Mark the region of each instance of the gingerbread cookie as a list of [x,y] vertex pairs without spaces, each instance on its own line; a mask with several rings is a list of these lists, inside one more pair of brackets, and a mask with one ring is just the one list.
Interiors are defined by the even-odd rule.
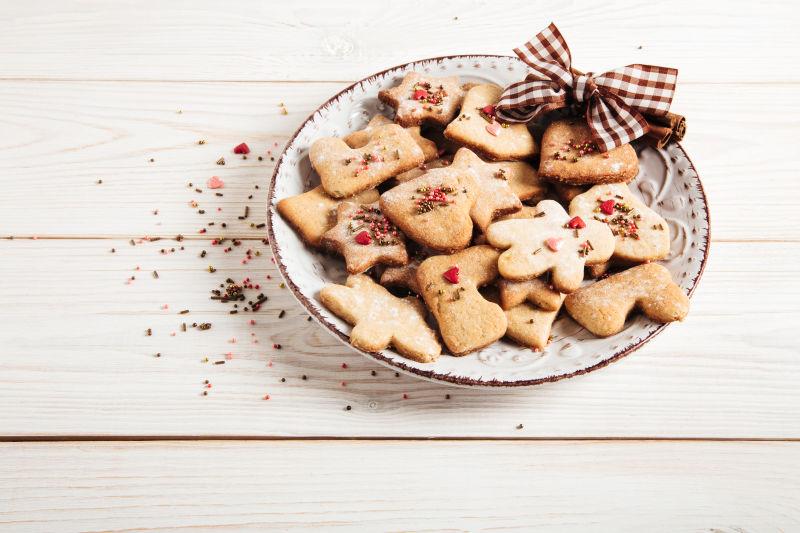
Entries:
[[[308,244],[315,247],[319,246],[323,234],[334,226],[336,221],[335,209],[342,201],[329,197],[320,185],[307,192],[280,200],[276,206],[277,210],[282,216],[300,235],[303,240]],[[351,200],[358,203],[372,203],[378,199],[379,193],[375,188],[355,195]]]
[[545,310],[525,302],[504,311],[508,321],[506,336],[524,346],[530,347],[535,351],[542,351],[550,341],[550,335],[553,324],[558,314],[565,295],[559,294],[556,308],[552,310]]
[[492,281],[497,275],[497,260],[499,253],[489,246],[475,246],[449,256],[436,256],[426,259],[417,270],[417,280],[421,294],[437,321],[444,342],[453,355],[460,356],[482,348],[502,337],[506,330],[507,322],[506,316],[499,306],[486,300],[477,289]]
[[506,250],[500,257],[498,263],[499,272],[504,278],[515,281],[531,280],[550,270],[553,287],[563,293],[569,293],[579,289],[584,273],[584,265],[607,261],[614,251],[614,237],[606,224],[590,219],[585,221],[578,217],[570,217],[558,203],[552,200],[543,200],[537,206],[538,213],[531,219],[519,219],[505,220],[493,223],[486,232],[488,242],[495,247]]
[[397,298],[366,275],[350,275],[346,282],[346,286],[332,284],[325,287],[320,291],[320,299],[325,307],[350,324],[354,326],[350,334],[350,342],[354,347],[370,352],[377,352],[392,345],[399,353],[413,360],[425,363],[435,361],[441,353],[441,348],[434,331],[426,324],[424,306],[415,297]]
[[380,280],[380,284],[384,286],[397,287],[403,287],[408,289],[415,293],[419,294],[420,292],[417,282],[416,273],[421,263],[419,260],[411,260],[408,264],[401,266],[395,266],[386,268],[381,275]]
[[485,228],[498,216],[519,210],[523,205],[512,191],[507,181],[486,170],[487,164],[468,149],[460,149],[451,164],[443,168],[430,170],[421,176],[401,184],[383,194],[380,200],[381,208],[388,218],[413,240],[432,249],[449,253],[467,247],[472,236],[473,220],[480,228]]
[[548,126],[543,135],[539,173],[543,177],[574,185],[592,184],[612,182],[627,182],[635,178],[638,172],[638,157],[631,144],[626,144],[602,153],[592,139],[591,131],[583,118],[556,120]]
[[565,183],[555,182],[552,185],[556,197],[563,203],[568,205],[575,197],[587,191],[587,186],[570,185]]
[[452,157],[441,157],[422,164],[415,168],[399,174],[394,178],[400,183],[407,182],[424,174],[429,170],[449,166],[452,162]]
[[424,122],[431,122],[445,126],[455,117],[458,110],[461,106],[464,94],[457,76],[439,78],[425,75],[415,72],[410,72],[404,78],[400,85],[391,89],[380,91],[378,96],[380,100],[396,110],[395,122],[405,127],[420,125]]
[[[376,127],[385,125],[392,124],[392,121],[383,115],[378,114],[374,116],[363,130],[359,130],[346,135],[343,139],[346,144],[352,148],[361,148],[369,142],[369,132]],[[438,149],[435,143],[421,135],[421,128],[418,126],[405,128],[423,151],[425,161],[430,161],[434,159],[438,156]]]
[[413,168],[425,161],[423,151],[408,132],[394,123],[376,127],[366,132],[369,142],[358,149],[350,148],[342,139],[331,137],[319,139],[312,144],[309,154],[311,164],[320,176],[322,186],[327,194],[336,198],[348,197],[376,186],[397,174]]
[[552,288],[550,284],[540,279],[536,279],[525,281],[511,281],[502,279],[498,283],[498,287],[501,306],[504,310],[508,310],[521,304],[527,300],[534,305],[539,308],[546,311],[557,311],[560,307],[563,300],[562,294]]
[[444,132],[445,137],[478,152],[492,160],[511,160],[528,158],[539,152],[533,137],[525,124],[513,124],[501,123],[496,116],[494,105],[499,99],[503,91],[502,87],[492,84],[482,84],[471,88],[466,94],[462,108],[457,118],[448,125]]
[[403,234],[382,215],[377,202],[369,204],[360,204],[344,201],[337,207],[337,224],[322,236],[322,245],[344,256],[348,273],[357,274],[364,272],[376,264],[403,265],[409,261]]
[[662,259],[670,253],[670,232],[666,221],[631,192],[626,184],[601,184],[593,187],[586,192],[574,198],[569,205],[569,213],[573,216],[579,216],[585,219],[592,218],[608,225],[616,239],[614,258],[624,261],[637,263]]
[[604,337],[616,334],[624,328],[626,317],[636,307],[652,320],[664,323],[684,319],[688,312],[689,299],[679,286],[674,283],[668,270],[658,263],[649,263],[618,273],[579,290],[567,296],[565,303],[567,310],[576,321],[595,335]]

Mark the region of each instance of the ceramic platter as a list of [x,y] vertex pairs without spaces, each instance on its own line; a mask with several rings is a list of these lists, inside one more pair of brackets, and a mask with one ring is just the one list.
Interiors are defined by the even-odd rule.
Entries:
[[[335,336],[352,349],[347,338],[351,327],[324,308],[318,298],[319,291],[327,282],[343,283],[346,278],[343,261],[307,247],[274,209],[278,200],[305,192],[320,182],[307,157],[311,144],[320,137],[341,136],[364,127],[371,117],[379,113],[392,117],[392,112],[377,99],[378,91],[397,85],[406,73],[415,70],[437,76],[459,76],[463,82],[489,82],[504,86],[524,78],[527,67],[515,57],[474,55],[444,57],[418,61],[395,67],[363,79],[334,96],[320,107],[301,125],[279,158],[270,186],[267,209],[270,242],[275,259],[288,287],[310,314]],[[553,340],[544,352],[535,352],[504,339],[480,351],[459,358],[444,354],[435,363],[423,364],[406,359],[390,349],[377,353],[360,352],[386,366],[423,378],[455,385],[501,387],[530,386],[558,380],[596,370],[631,353],[659,334],[666,327],[638,314],[631,315],[623,332],[608,338],[595,338],[563,312],[552,328]],[[629,186],[648,205],[667,220],[672,238],[670,255],[663,263],[671,272],[674,279],[690,296],[701,277],[708,253],[709,219],[705,195],[696,170],[680,144],[672,142],[663,149],[637,147],[641,172]]]

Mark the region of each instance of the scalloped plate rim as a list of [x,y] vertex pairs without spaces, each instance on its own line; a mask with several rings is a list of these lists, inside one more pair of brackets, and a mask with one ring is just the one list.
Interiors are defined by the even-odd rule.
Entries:
[[[307,298],[289,275],[281,258],[281,252],[276,240],[273,225],[273,217],[278,216],[274,203],[276,179],[287,156],[298,136],[308,123],[313,121],[316,115],[361,84],[396,70],[403,70],[411,65],[455,59],[470,59],[485,60],[489,58],[518,59],[512,56],[491,54],[457,54],[410,61],[372,74],[345,87],[316,108],[299,126],[288,140],[276,164],[270,180],[267,201],[267,232],[271,249],[280,274],[295,299],[309,312],[311,317],[348,348],[390,369],[428,381],[452,386],[472,388],[508,388],[529,387],[563,380],[598,370],[636,351],[658,335],[670,324],[662,324],[645,337],[619,350],[597,363],[570,372],[540,378],[516,380],[478,379],[416,368],[378,352],[368,352],[352,346],[349,341],[349,336],[322,316],[316,304]],[[707,225],[703,257],[697,275],[688,291],[688,297],[692,296],[704,272],[710,250],[711,238],[711,218],[706,194],[696,168],[680,142],[672,141],[669,145],[676,145],[694,172],[696,184],[702,201],[702,209],[706,217]]]

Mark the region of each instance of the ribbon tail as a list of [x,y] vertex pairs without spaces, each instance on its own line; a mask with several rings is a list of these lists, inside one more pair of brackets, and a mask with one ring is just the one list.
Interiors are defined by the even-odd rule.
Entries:
[[642,115],[635,110],[628,107],[613,94],[606,94],[602,96],[596,94],[586,109],[586,120],[593,134],[593,139],[601,151],[606,152],[616,147],[630,142],[645,135],[649,129],[648,123]]

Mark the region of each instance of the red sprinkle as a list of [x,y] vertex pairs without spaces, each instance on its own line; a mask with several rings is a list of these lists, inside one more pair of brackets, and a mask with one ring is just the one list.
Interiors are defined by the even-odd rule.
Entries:
[[371,244],[371,238],[368,232],[366,231],[362,231],[355,236],[355,240],[358,244],[363,245],[367,245]]
[[418,89],[414,91],[413,95],[413,99],[416,100],[421,100],[428,97],[428,93],[426,90],[420,89]]
[[250,153],[250,149],[248,145],[246,143],[242,143],[233,148],[233,152],[236,154],[246,154]]
[[341,367],[344,369],[348,368],[348,365],[346,363],[342,363]]
[[454,266],[449,269],[443,273],[443,277],[449,282],[453,284],[459,283],[459,268],[456,266]]
[[495,116],[495,106],[493,105],[487,105],[480,110],[487,115],[491,116]]
[[264,400],[268,400],[270,399],[270,395],[268,394],[266,394],[263,398]]
[[221,188],[224,186],[224,182],[217,176],[213,176],[208,180],[207,185],[210,189],[216,189]]
[[612,215],[614,211],[614,207],[615,203],[613,199],[608,199],[610,200],[603,201],[600,206],[601,213],[608,215]]
[[574,216],[568,223],[568,227],[571,229],[582,229],[586,227],[586,226],[585,222],[578,216]]

